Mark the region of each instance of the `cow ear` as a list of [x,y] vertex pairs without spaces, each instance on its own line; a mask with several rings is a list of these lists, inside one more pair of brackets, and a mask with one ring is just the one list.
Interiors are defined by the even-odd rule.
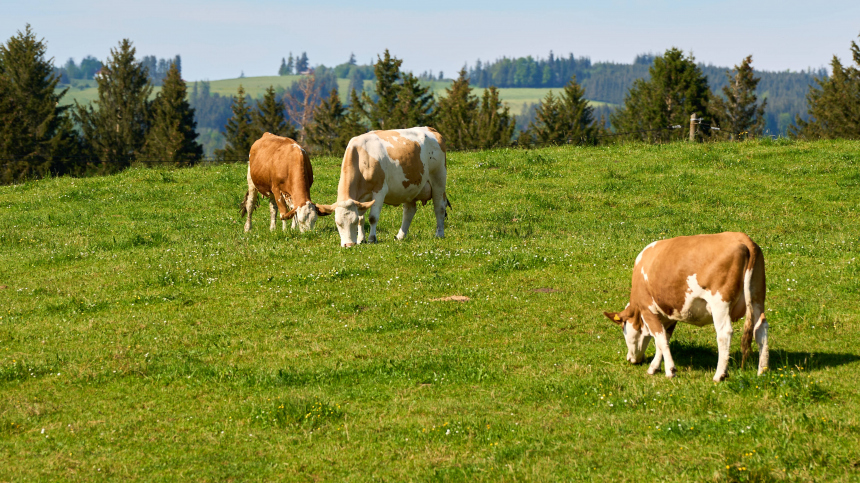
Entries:
[[368,202],[356,202],[356,204],[357,208],[361,211],[365,211],[369,209],[375,202],[375,200],[372,200]]
[[327,216],[335,212],[335,205],[327,205],[317,204],[316,206],[319,216]]
[[298,207],[297,207],[284,214],[281,215],[281,220],[288,220],[293,218],[294,217]]
[[617,312],[603,312],[605,316],[615,323],[619,325],[623,325],[623,320]]

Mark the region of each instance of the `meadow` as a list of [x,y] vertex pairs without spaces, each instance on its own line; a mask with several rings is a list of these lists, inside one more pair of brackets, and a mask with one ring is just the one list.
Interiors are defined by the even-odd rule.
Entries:
[[[434,239],[431,207],[419,208],[407,240],[394,242],[402,210],[386,206],[379,222],[380,243],[341,249],[332,217],[320,219],[313,233],[269,231],[266,205],[256,212],[254,230],[244,234],[237,207],[245,188],[246,165],[202,165],[187,169],[132,169],[110,177],[46,179],[0,189],[0,480],[302,481],[860,481],[860,314],[860,141],[767,142],[569,147],[448,153],[448,196],[452,203],[444,239]],[[740,368],[740,322],[736,323],[728,380],[716,385],[711,379],[718,359],[714,329],[680,326],[670,343],[679,374],[673,379],[645,374],[646,367],[627,364],[622,333],[601,311],[622,309],[627,301],[633,259],[653,239],[723,231],[745,231],[762,247],[766,262],[772,370],[757,378],[754,363]],[[333,203],[340,166],[337,157],[314,157],[313,199]]]

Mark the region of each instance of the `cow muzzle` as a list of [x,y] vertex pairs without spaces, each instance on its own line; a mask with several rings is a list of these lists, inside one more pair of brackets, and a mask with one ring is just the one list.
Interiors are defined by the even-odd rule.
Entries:
[[342,247],[347,248],[351,247],[357,244],[351,242],[349,243],[343,244]]

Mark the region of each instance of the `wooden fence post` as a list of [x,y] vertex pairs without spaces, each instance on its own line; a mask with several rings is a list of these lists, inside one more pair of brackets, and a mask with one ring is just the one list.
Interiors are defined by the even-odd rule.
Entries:
[[689,141],[691,141],[691,142],[695,140],[695,130],[696,130],[695,126],[697,119],[696,117],[696,113],[691,114],[690,123]]

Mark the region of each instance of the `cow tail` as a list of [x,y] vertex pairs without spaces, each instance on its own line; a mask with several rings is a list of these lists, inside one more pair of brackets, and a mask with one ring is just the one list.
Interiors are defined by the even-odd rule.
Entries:
[[246,191],[242,201],[240,203],[240,217],[243,216],[247,215],[247,205],[246,205],[249,194],[249,191]]
[[254,196],[253,203],[255,207],[259,205],[259,199],[255,195],[256,193],[252,194],[251,190],[246,191],[242,201],[240,203],[240,217],[247,215],[248,211],[247,208],[247,204],[249,196]]
[[754,329],[755,321],[753,320],[752,291],[751,285],[754,278],[754,273],[758,258],[762,256],[760,248],[753,242],[752,246],[748,246],[750,254],[744,274],[743,281],[743,287],[746,306],[746,314],[741,341],[742,359],[741,368],[743,368],[751,350],[752,341],[754,336]]

